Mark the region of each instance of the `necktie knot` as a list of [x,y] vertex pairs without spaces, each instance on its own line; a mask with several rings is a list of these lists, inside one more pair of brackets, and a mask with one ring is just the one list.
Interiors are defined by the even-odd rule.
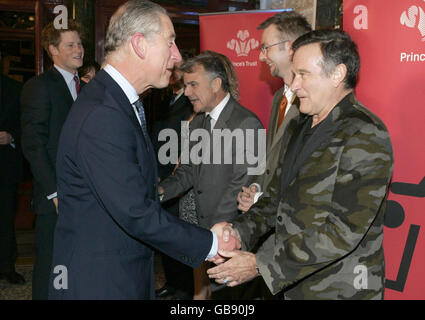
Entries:
[[143,109],[143,104],[140,100],[139,98],[138,100],[134,102],[134,106],[135,105],[138,112],[139,112],[139,109]]

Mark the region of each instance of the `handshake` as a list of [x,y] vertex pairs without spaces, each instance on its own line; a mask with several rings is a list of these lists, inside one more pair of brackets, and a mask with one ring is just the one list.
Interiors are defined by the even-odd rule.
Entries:
[[215,280],[218,284],[224,284],[230,287],[236,286],[251,280],[259,275],[256,257],[253,253],[245,251],[241,251],[241,238],[239,232],[235,229],[232,228],[232,224],[225,222],[221,222],[214,225],[210,230],[214,232],[218,235],[218,252],[215,258],[208,260],[218,265],[207,270],[208,277]]
[[[232,224],[225,222],[221,222],[214,225],[210,230],[214,232],[218,235],[218,244],[219,252],[228,251],[232,251],[237,249],[241,249],[241,240],[240,235],[238,231],[232,228]],[[259,191],[254,183],[249,188],[243,187],[241,193],[240,191],[237,198],[238,204],[238,209],[243,212],[248,211],[253,204],[255,195]],[[214,258],[208,261],[218,264],[222,263],[227,259],[218,253]]]
[[222,255],[225,252],[237,250],[241,249],[241,239],[238,231],[232,228],[232,224],[225,222],[221,222],[214,225],[211,229],[211,231],[216,233],[218,237],[218,253],[213,259],[209,259],[209,261],[214,263],[217,265],[223,263],[226,259],[226,257]]

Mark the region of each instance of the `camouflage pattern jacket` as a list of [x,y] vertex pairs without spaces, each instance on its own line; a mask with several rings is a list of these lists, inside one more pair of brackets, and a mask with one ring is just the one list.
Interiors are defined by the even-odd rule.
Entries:
[[[385,269],[382,243],[385,206],[385,200],[393,170],[393,155],[391,142],[386,127],[379,118],[359,103],[351,92],[337,104],[324,121],[325,125],[319,125],[298,155],[293,167],[285,167],[299,129],[299,118],[292,120],[283,139],[281,166],[276,172],[267,193],[245,214],[232,221],[242,236],[244,250],[250,250],[261,236],[275,227],[274,236],[270,237],[257,252],[256,257],[260,273],[272,294],[283,293],[286,299],[382,299],[384,291]],[[281,185],[286,178],[287,185]]]

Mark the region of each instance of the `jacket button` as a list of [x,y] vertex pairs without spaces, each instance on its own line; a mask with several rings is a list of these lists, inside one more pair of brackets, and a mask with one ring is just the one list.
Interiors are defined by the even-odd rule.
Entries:
[[278,216],[277,218],[278,222],[280,222],[281,223],[283,219],[282,220],[282,216]]
[[268,168],[266,171],[267,176],[268,175],[270,174],[270,170]]
[[202,191],[200,190],[197,191],[198,194],[202,194]]

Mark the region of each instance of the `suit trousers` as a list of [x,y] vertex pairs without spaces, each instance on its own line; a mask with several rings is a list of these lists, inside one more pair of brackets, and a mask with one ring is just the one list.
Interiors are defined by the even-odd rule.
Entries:
[[32,295],[33,300],[48,300],[48,292],[51,269],[53,249],[54,233],[57,220],[57,214],[49,213],[51,214],[37,215],[36,218],[35,228],[36,234],[36,258],[33,272]]
[[0,272],[5,273],[10,272],[15,270],[15,262],[17,254],[17,250],[14,221],[16,209],[17,195],[17,185],[11,184],[13,185],[0,185]]

